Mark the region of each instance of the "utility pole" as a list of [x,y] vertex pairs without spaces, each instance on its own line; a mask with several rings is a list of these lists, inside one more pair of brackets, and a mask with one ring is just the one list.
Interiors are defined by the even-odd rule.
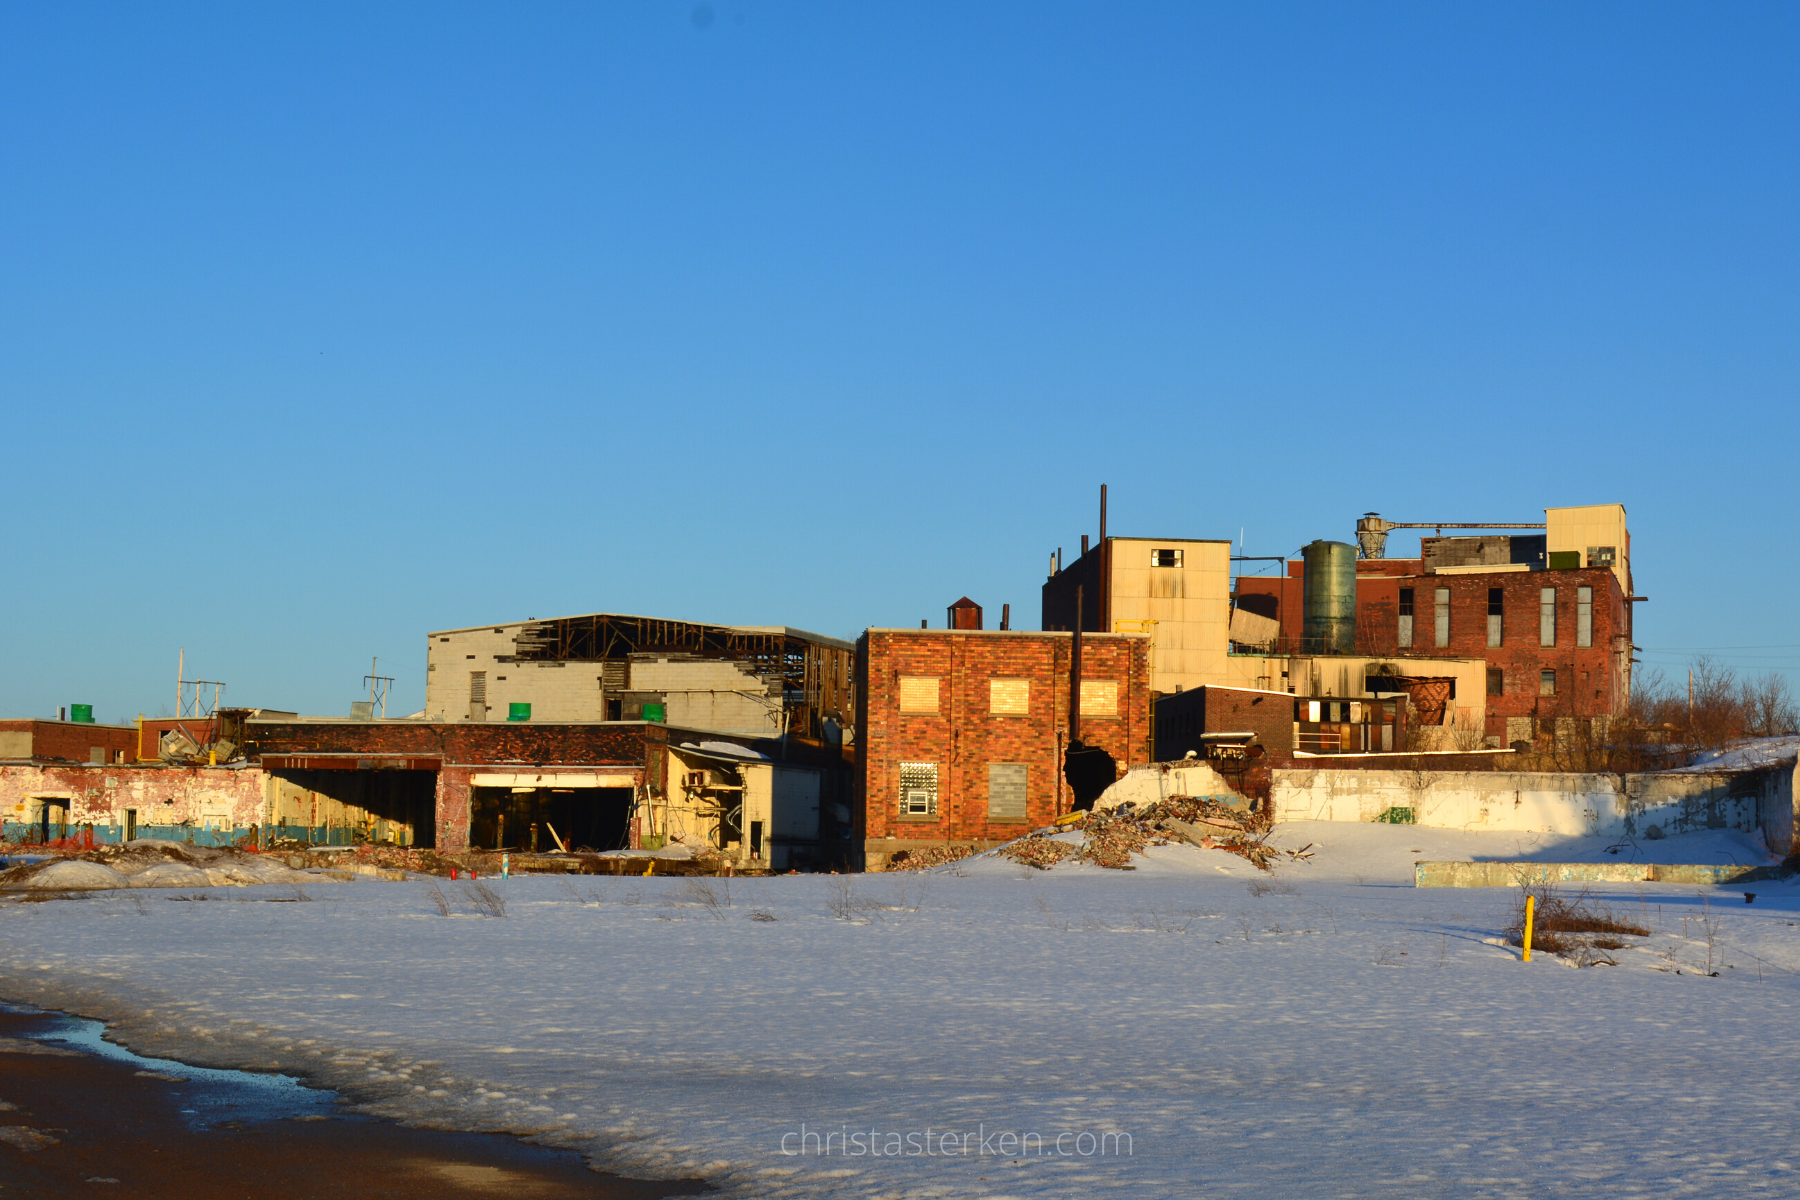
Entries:
[[372,713],[378,703],[381,717],[386,718],[386,702],[394,677],[383,677],[376,674],[378,658],[372,656],[371,665],[371,673],[365,677],[365,683],[369,684],[371,709]]

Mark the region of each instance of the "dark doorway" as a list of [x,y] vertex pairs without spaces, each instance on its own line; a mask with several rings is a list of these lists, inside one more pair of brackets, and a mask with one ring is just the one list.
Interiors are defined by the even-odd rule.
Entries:
[[521,788],[478,787],[471,789],[471,846],[482,849],[555,851],[558,842],[571,851],[600,851],[628,848],[633,788]]
[[68,807],[68,800],[53,798],[47,798],[41,801],[43,805],[40,827],[39,841],[44,844],[67,837]]

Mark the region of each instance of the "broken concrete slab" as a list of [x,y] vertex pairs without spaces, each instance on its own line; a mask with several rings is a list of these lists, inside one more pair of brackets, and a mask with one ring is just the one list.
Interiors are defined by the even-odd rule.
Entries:
[[1750,866],[1705,864],[1587,863],[1420,861],[1414,864],[1416,887],[1510,887],[1533,883],[1625,883],[1648,882],[1707,886],[1778,879],[1785,874],[1780,866]]

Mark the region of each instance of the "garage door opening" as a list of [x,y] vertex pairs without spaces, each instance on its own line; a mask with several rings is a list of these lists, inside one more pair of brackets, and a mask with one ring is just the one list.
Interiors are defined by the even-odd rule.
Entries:
[[282,769],[272,771],[275,793],[268,834],[272,840],[319,845],[385,844],[425,848],[435,847],[436,771],[389,769]]
[[561,845],[571,851],[602,851],[629,848],[633,788],[475,787],[471,789],[471,846],[482,849],[528,851],[554,851]]

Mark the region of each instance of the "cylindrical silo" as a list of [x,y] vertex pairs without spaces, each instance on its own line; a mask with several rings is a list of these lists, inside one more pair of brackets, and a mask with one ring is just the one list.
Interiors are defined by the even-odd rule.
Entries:
[[1356,547],[1343,542],[1316,540],[1302,549],[1304,569],[1303,594],[1303,632],[1307,649],[1327,653],[1351,654],[1355,651]]

